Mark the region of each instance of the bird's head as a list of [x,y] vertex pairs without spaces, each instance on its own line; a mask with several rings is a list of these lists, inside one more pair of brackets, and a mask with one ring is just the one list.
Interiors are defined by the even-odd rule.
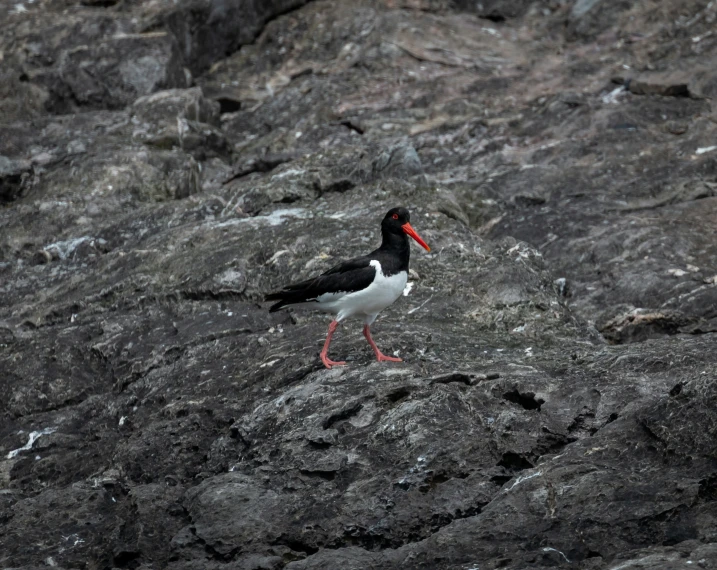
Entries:
[[383,234],[388,233],[400,235],[405,234],[412,238],[422,247],[430,252],[430,248],[417,233],[412,227],[410,223],[410,214],[406,208],[398,207],[388,211],[383,220],[381,225]]

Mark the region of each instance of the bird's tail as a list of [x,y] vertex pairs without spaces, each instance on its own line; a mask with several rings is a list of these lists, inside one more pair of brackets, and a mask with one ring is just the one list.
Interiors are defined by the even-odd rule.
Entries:
[[307,300],[307,288],[314,280],[307,280],[301,282],[289,285],[285,287],[281,290],[276,292],[270,293],[265,296],[265,301],[279,301],[270,307],[269,312],[276,312],[286,306],[303,302]]
[[272,293],[266,295],[264,299],[266,301],[280,301],[276,303],[269,308],[269,312],[275,312],[279,310],[284,307],[288,303],[284,297],[284,292],[281,291]]

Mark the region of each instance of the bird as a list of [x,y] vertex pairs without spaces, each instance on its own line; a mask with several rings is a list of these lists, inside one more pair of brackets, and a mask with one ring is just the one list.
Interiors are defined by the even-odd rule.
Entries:
[[333,314],[335,318],[331,321],[320,357],[326,368],[345,365],[346,361],[333,361],[327,356],[332,337],[340,322],[350,317],[359,317],[364,319],[363,334],[374,352],[378,362],[401,362],[402,358],[384,355],[371,337],[370,327],[380,312],[398,299],[404,291],[408,277],[410,250],[409,236],[428,252],[429,247],[411,226],[409,211],[403,207],[397,207],[388,211],[381,222],[382,243],[378,248],[366,255],[341,262],[322,274],[306,280],[288,285],[279,291],[266,295],[265,301],[279,301],[270,307],[270,313],[288,306],[317,309]]

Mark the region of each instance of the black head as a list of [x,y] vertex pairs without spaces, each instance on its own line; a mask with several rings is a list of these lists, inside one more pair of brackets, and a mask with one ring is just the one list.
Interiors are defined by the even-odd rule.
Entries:
[[389,210],[383,219],[381,224],[382,232],[388,232],[401,235],[405,233],[402,227],[405,223],[410,223],[410,213],[406,208],[400,207]]
[[410,212],[405,208],[400,207],[389,210],[382,221],[381,226],[382,233],[385,241],[388,236],[398,236],[403,240],[406,235],[410,236],[418,243],[428,251],[430,251],[430,247],[422,240],[411,226],[410,221]]

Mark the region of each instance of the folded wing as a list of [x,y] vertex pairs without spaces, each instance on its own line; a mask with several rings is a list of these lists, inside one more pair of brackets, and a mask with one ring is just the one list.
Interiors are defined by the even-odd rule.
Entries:
[[286,286],[282,290],[267,295],[265,299],[269,301],[279,301],[270,308],[270,312],[275,312],[287,305],[315,301],[320,302],[320,297],[325,294],[336,293],[350,293],[367,288],[374,280],[376,273],[376,269],[370,265],[371,258],[366,256],[346,261],[337,265],[317,277]]

